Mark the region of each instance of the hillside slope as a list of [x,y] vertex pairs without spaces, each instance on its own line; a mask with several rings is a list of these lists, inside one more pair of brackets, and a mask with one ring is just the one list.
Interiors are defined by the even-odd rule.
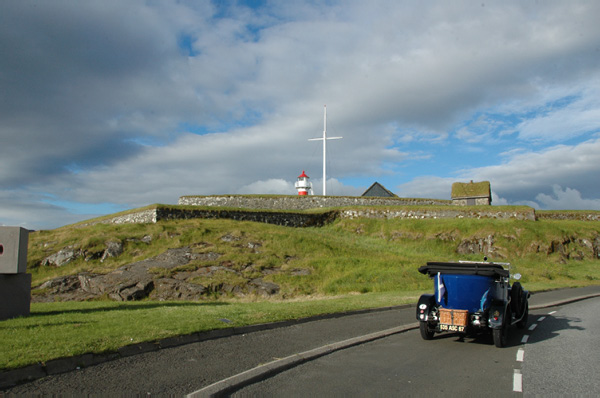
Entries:
[[430,289],[430,281],[417,272],[417,267],[431,260],[484,259],[512,262],[514,271],[523,274],[522,282],[532,289],[600,284],[600,223],[587,221],[459,219],[394,220],[357,218],[341,219],[323,227],[294,228],[251,222],[194,219],[141,224],[69,226],[50,231],[33,232],[30,236],[28,270],[33,276],[33,301],[105,299],[122,300],[154,299],[159,300],[183,299],[188,300],[229,298],[233,297],[254,299],[271,298],[286,299],[311,295],[334,295],[389,291]]

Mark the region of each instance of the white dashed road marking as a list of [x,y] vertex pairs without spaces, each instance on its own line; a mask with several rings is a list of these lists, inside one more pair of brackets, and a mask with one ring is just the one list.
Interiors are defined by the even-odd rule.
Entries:
[[[514,369],[513,382],[513,392],[523,392],[523,376],[520,369]],[[524,353],[525,353],[523,348],[519,348],[517,352],[516,359],[517,362],[523,362],[524,358]],[[533,323],[527,330],[531,331],[535,330],[539,323],[543,321],[547,316],[542,316],[538,318],[537,323]],[[527,343],[528,339],[529,339],[529,335],[525,334],[522,338],[521,343],[523,344]],[[557,311],[553,311],[547,314],[550,315],[554,314]]]
[[532,331],[537,327],[537,324],[535,323],[533,324],[529,327],[529,330]]
[[513,391],[516,392],[522,392],[522,375],[520,370],[515,368],[514,372],[513,383]]

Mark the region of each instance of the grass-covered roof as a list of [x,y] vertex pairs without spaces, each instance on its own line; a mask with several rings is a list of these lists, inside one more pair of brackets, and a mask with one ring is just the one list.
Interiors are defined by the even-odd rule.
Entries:
[[491,189],[489,181],[475,182],[472,181],[468,183],[461,183],[459,182],[453,183],[452,188],[451,198],[454,199],[466,198],[479,197],[491,197]]

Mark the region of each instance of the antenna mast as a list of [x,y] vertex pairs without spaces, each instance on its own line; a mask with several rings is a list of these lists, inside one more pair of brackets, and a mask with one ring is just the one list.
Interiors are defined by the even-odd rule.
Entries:
[[327,116],[326,105],[324,105],[324,123],[323,138],[313,138],[308,141],[314,141],[323,140],[323,196],[326,196],[326,154],[327,140],[340,139],[344,137],[327,137]]

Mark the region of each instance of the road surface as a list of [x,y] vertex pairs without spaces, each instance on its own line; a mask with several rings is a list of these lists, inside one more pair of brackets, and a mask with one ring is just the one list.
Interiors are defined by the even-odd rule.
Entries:
[[511,328],[508,346],[501,349],[495,347],[490,335],[463,339],[454,334],[440,334],[430,341],[422,341],[418,329],[336,352],[279,374],[262,382],[251,385],[233,394],[234,397],[255,396],[268,397],[353,396],[472,396],[484,394],[489,397],[514,395],[522,391],[525,395],[598,396],[600,391],[600,337],[597,332],[600,325],[600,297],[545,310],[532,311],[526,330]]

